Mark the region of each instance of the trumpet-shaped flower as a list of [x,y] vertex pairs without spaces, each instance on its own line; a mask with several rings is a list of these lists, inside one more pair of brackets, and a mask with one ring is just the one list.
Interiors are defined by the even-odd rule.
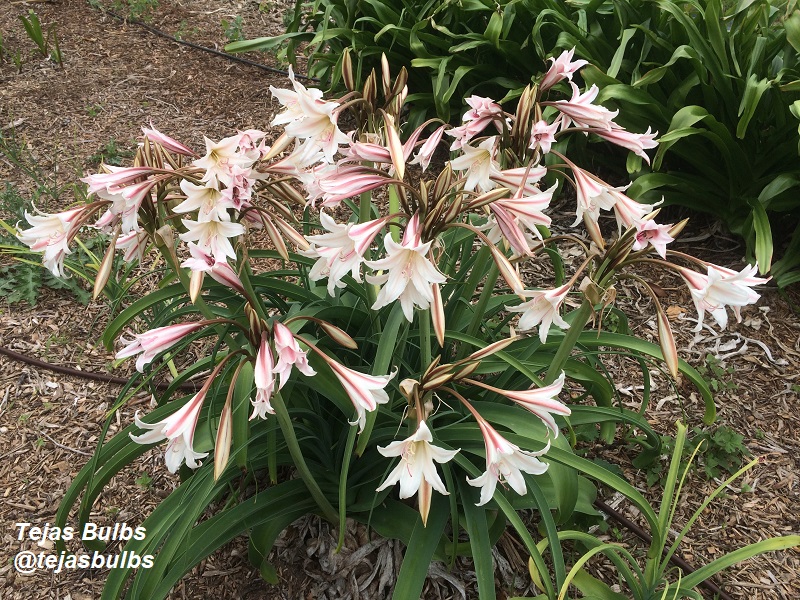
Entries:
[[257,416],[263,419],[267,419],[267,413],[272,414],[276,414],[271,405],[270,400],[274,392],[275,379],[274,374],[274,360],[266,334],[262,338],[256,358],[254,368],[254,381],[256,388],[256,397],[251,402],[253,406],[253,412],[250,417],[250,421]]
[[302,254],[317,259],[309,274],[310,278],[315,281],[328,277],[328,293],[333,297],[336,287],[342,288],[346,285],[341,280],[349,271],[356,281],[361,281],[360,266],[364,262],[363,254],[385,223],[385,219],[378,219],[361,224],[350,223],[343,225],[337,224],[328,214],[320,211],[320,223],[329,233],[306,237],[313,246]]
[[547,290],[522,291],[522,296],[533,299],[516,306],[506,306],[506,310],[523,313],[518,324],[520,330],[529,330],[538,325],[539,329],[539,335],[541,342],[545,344],[550,327],[553,323],[563,329],[569,328],[569,324],[561,317],[559,311],[566,298],[571,287],[569,283],[558,288]]
[[464,190],[471,191],[477,189],[484,192],[494,189],[497,184],[492,180],[493,176],[500,174],[499,164],[493,159],[496,153],[496,136],[492,136],[483,141],[476,147],[465,145],[461,148],[463,154],[450,162],[454,171],[467,171],[467,179],[464,186]]
[[351,425],[359,424],[359,433],[363,431],[366,421],[366,412],[375,410],[379,404],[386,404],[389,400],[388,394],[384,389],[397,372],[383,376],[377,376],[369,375],[352,370],[331,359],[326,357],[326,361],[342,385],[345,391],[351,400],[357,412],[357,418]]
[[292,123],[306,116],[304,110],[299,101],[300,96],[306,96],[311,102],[321,100],[323,96],[323,92],[315,88],[308,89],[296,80],[291,65],[289,68],[289,78],[295,91],[278,88],[270,85],[270,92],[286,109],[283,113],[276,115],[271,124],[272,126]]
[[239,223],[213,220],[209,221],[197,221],[182,219],[182,223],[189,230],[179,236],[181,240],[188,242],[198,242],[199,246],[209,251],[216,259],[222,261],[227,257],[236,258],[236,252],[228,238],[235,237],[244,233],[244,227]]
[[565,78],[571,81],[573,75],[577,70],[586,65],[589,61],[583,60],[572,61],[575,49],[574,48],[564,52],[557,58],[551,57],[547,59],[552,63],[549,69],[539,84],[540,91],[545,91]]
[[554,383],[544,387],[518,391],[514,390],[501,390],[494,388],[493,391],[501,394],[515,402],[541,419],[547,428],[557,437],[559,432],[552,414],[557,414],[567,416],[571,414],[571,410],[565,405],[556,399],[563,389],[565,375],[563,371]]
[[199,159],[195,160],[192,164],[206,171],[202,178],[202,182],[207,182],[210,186],[219,188],[220,183],[228,184],[232,178],[230,170],[233,165],[244,166],[250,166],[253,161],[241,153],[237,152],[240,136],[229,136],[216,143],[205,136],[206,154]]
[[660,225],[652,220],[648,220],[636,224],[637,231],[632,249],[636,251],[644,249],[648,244],[652,245],[661,258],[666,258],[666,246],[675,239],[668,233],[672,226],[670,225]]
[[501,435],[487,422],[479,417],[478,422],[483,436],[486,450],[486,471],[479,477],[466,480],[470,485],[481,488],[480,499],[477,506],[484,505],[493,497],[498,481],[507,483],[516,492],[520,495],[526,494],[526,486],[522,472],[535,475],[543,474],[549,466],[536,458],[549,450],[549,444],[539,452],[526,452],[510,442]]
[[287,381],[293,365],[303,374],[310,377],[316,375],[316,371],[309,365],[307,355],[300,347],[289,328],[279,322],[275,322],[273,329],[273,338],[278,359],[277,365],[274,368],[274,372],[280,376],[279,389],[283,387]]
[[583,127],[602,129],[609,131],[614,128],[620,129],[612,121],[619,111],[611,111],[602,106],[591,103],[598,96],[599,88],[594,84],[585,93],[581,94],[579,87],[570,81],[573,93],[571,100],[560,100],[550,103],[542,103],[554,106],[561,112],[564,117],[561,127],[566,128],[573,122]]
[[213,221],[230,221],[230,217],[227,211],[222,192],[210,185],[202,186],[196,185],[186,180],[180,181],[180,187],[186,196],[185,200],[173,208],[173,212],[181,214],[198,211],[198,221],[202,222]]
[[385,457],[401,457],[400,462],[376,491],[380,491],[396,484],[400,485],[399,498],[404,499],[420,493],[420,507],[424,522],[427,517],[427,509],[430,505],[431,488],[444,495],[450,495],[437,472],[434,461],[442,464],[451,460],[459,450],[446,450],[432,444],[433,440],[431,432],[424,421],[420,421],[417,431],[411,436],[401,441],[395,441],[384,447],[378,447],[378,451]]
[[698,313],[698,325],[692,330],[696,332],[702,329],[704,313],[708,312],[722,329],[726,327],[728,319],[726,307],[732,307],[738,322],[741,322],[741,307],[755,303],[761,296],[751,288],[754,286],[766,283],[769,279],[754,277],[758,271],[757,265],[747,266],[739,272],[709,264],[707,266],[708,274],[704,275],[685,268],[680,268],[680,273],[687,283]]
[[165,462],[168,470],[174,474],[185,460],[188,467],[195,469],[199,466],[198,460],[205,458],[209,453],[196,453],[193,448],[193,437],[206,392],[204,388],[172,415],[156,423],[145,423],[138,418],[138,410],[135,416],[135,423],[139,428],[149,430],[143,434],[137,435],[130,434],[130,438],[135,442],[141,444],[151,444],[160,442],[166,439],[169,441],[164,453]]
[[131,262],[135,259],[141,261],[143,257],[149,237],[145,230],[141,229],[139,230],[134,230],[129,233],[121,235],[117,240],[116,249],[123,251],[123,260],[126,262]]
[[375,270],[387,269],[387,273],[376,276],[367,276],[367,281],[382,287],[372,308],[376,310],[399,299],[404,314],[408,321],[413,321],[413,310],[414,306],[424,309],[428,308],[433,300],[432,284],[440,284],[446,282],[446,277],[440,273],[431,261],[427,257],[432,242],[421,243],[418,231],[419,223],[419,215],[415,214],[409,222],[401,244],[396,243],[388,233],[384,239],[384,246],[387,254],[386,258],[374,261],[366,261],[367,266]]
[[186,146],[171,137],[160,132],[153,127],[151,121],[151,128],[142,127],[142,131],[147,139],[160,145],[165,149],[170,152],[186,156],[197,156],[196,153]]
[[56,277],[61,277],[63,273],[63,263],[65,255],[72,254],[67,245],[75,233],[80,215],[85,211],[83,207],[73,209],[55,214],[30,215],[26,210],[25,217],[31,227],[25,231],[19,230],[17,236],[20,241],[27,245],[34,251],[43,253],[43,264]]
[[238,275],[225,259],[217,259],[209,252],[203,248],[193,243],[189,242],[187,245],[192,257],[181,263],[181,267],[188,268],[194,272],[208,273],[215,281],[232,288],[244,294],[244,287]]
[[168,349],[189,335],[205,326],[205,322],[198,322],[182,323],[156,328],[141,334],[134,334],[133,340],[120,339],[126,346],[115,355],[115,359],[127,358],[141,353],[136,362],[136,369],[142,373],[144,366],[148,364],[160,353]]
[[655,148],[658,144],[654,139],[658,134],[658,132],[650,133],[650,126],[644,134],[636,134],[628,132],[621,128],[612,126],[612,129],[592,129],[591,132],[608,141],[631,151],[642,158],[649,166],[650,158],[643,150]]
[[548,124],[545,120],[538,120],[532,127],[531,138],[529,146],[532,149],[540,148],[542,153],[546,154],[550,152],[551,145],[556,142],[555,135],[560,125],[560,120],[556,119],[552,124]]

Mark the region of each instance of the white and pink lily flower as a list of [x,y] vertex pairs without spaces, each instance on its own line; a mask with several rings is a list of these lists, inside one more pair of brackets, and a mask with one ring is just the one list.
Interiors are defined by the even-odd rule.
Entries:
[[136,362],[137,371],[142,372],[145,365],[149,364],[158,354],[167,350],[187,336],[205,327],[206,323],[202,322],[179,323],[153,329],[141,334],[134,334],[133,340],[127,340],[121,337],[120,341],[127,345],[114,356],[117,360],[140,354]]
[[613,207],[618,227],[620,233],[626,229],[637,226],[645,221],[645,217],[664,201],[653,204],[647,204],[641,203],[629,197],[623,193],[629,186],[618,188],[611,188],[607,191],[615,200]]
[[611,111],[602,106],[591,103],[599,94],[599,88],[594,84],[585,93],[581,94],[579,88],[574,83],[570,82],[573,93],[571,100],[558,100],[554,102],[541,103],[554,106],[563,114],[562,128],[566,128],[573,122],[582,127],[601,129],[609,131],[614,128],[620,128],[612,121],[619,111]]
[[540,91],[545,91],[565,78],[571,81],[573,74],[589,62],[581,59],[576,61],[572,61],[575,50],[573,47],[571,50],[565,51],[557,58],[551,57],[547,59],[552,63],[549,69],[539,84]]
[[655,139],[659,132],[651,133],[649,126],[645,133],[641,134],[630,133],[617,126],[612,126],[611,130],[602,128],[592,129],[589,131],[614,144],[627,149],[639,156],[649,165],[651,160],[644,150],[655,148],[658,144]]
[[96,194],[101,190],[105,190],[113,193],[120,191],[120,188],[140,178],[152,174],[153,170],[151,167],[119,167],[105,164],[101,166],[111,172],[92,174],[80,179],[80,180],[88,185],[88,194]]
[[572,226],[576,225],[582,220],[586,223],[591,222],[596,224],[599,218],[600,210],[611,210],[618,200],[611,191],[618,191],[595,178],[588,172],[570,163],[575,181],[577,198],[576,219]]
[[18,230],[17,236],[20,241],[30,247],[32,251],[43,252],[43,265],[56,277],[62,277],[64,273],[63,261],[66,255],[71,254],[68,244],[77,232],[79,226],[80,218],[84,211],[84,206],[54,214],[42,213],[38,215],[33,215],[25,211],[25,218],[31,227],[26,230]]
[[357,418],[351,425],[358,425],[360,434],[366,425],[366,412],[376,411],[378,404],[385,404],[389,402],[389,395],[384,389],[392,378],[396,375],[396,371],[388,375],[382,376],[368,375],[348,368],[323,354],[324,358],[340,382],[355,407],[357,414]]
[[[426,139],[413,159],[409,164],[419,164],[424,172],[428,167],[435,151],[441,141],[445,130],[445,126],[440,126]],[[408,141],[404,146],[404,147],[408,145]]]
[[528,290],[522,291],[521,295],[532,299],[517,306],[505,306],[508,311],[522,313],[518,326],[521,331],[529,330],[538,325],[539,329],[539,335],[541,342],[545,344],[550,327],[554,324],[563,329],[569,329],[569,324],[560,316],[560,309],[568,295],[571,285],[567,283],[561,287],[549,290]]
[[538,120],[532,127],[531,138],[529,148],[534,149],[539,148],[543,154],[549,153],[552,145],[556,141],[555,134],[558,130],[561,124],[560,119],[556,119],[552,124],[548,124],[545,120]]
[[135,426],[149,431],[139,435],[130,434],[130,438],[135,442],[141,444],[153,444],[166,440],[170,440],[164,452],[165,462],[168,470],[175,474],[184,460],[189,468],[195,469],[199,467],[199,460],[205,458],[209,453],[196,453],[193,448],[193,437],[203,403],[206,395],[205,387],[175,413],[158,422],[150,424],[140,420],[137,411],[135,415]]
[[404,314],[409,322],[413,321],[413,307],[427,309],[433,300],[432,284],[442,284],[447,280],[427,257],[432,241],[421,243],[419,229],[419,213],[410,219],[401,243],[396,243],[388,233],[383,240],[386,251],[386,258],[374,261],[366,261],[367,265],[374,270],[387,270],[385,274],[374,276],[369,274],[366,278],[369,283],[383,285],[371,309],[377,310],[399,299]]
[[167,151],[186,156],[197,156],[196,153],[185,145],[179,142],[171,137],[164,134],[154,128],[151,121],[151,128],[142,127],[143,134],[149,141],[154,142],[160,145]]
[[285,130],[287,135],[301,139],[312,139],[314,144],[322,151],[328,163],[332,163],[340,145],[345,145],[349,143],[349,137],[338,128],[339,103],[313,99],[304,94],[297,94],[297,108],[302,112],[302,117],[287,124]]
[[210,186],[219,188],[221,183],[228,185],[231,180],[231,167],[234,165],[251,167],[253,161],[241,153],[237,152],[240,136],[236,135],[225,138],[216,143],[205,136],[206,154],[199,159],[195,160],[192,164],[206,171],[202,178],[202,182],[207,182]]
[[335,289],[346,286],[341,280],[349,272],[355,280],[361,282],[360,267],[364,261],[363,256],[369,246],[385,224],[386,218],[381,218],[361,224],[348,223],[343,225],[337,224],[325,211],[320,211],[320,223],[329,233],[305,237],[312,247],[301,254],[317,259],[308,276],[314,281],[328,277],[328,292],[331,296],[335,295]]
[[635,240],[631,250],[637,251],[644,249],[648,244],[652,246],[661,258],[666,259],[666,246],[675,239],[668,234],[673,225],[658,225],[653,219],[635,224],[637,231],[635,235]]
[[117,238],[116,249],[123,251],[123,260],[129,263],[135,260],[141,261],[145,251],[149,237],[145,230],[141,229],[137,230],[133,230],[126,234],[122,234]]
[[461,149],[464,154],[450,161],[451,166],[454,171],[467,171],[467,178],[463,188],[468,191],[478,190],[484,193],[493,189],[498,185],[492,178],[501,174],[499,165],[494,159],[497,149],[497,136],[491,136],[483,141],[476,147],[464,145]]
[[535,196],[542,193],[537,184],[547,174],[547,167],[534,167],[529,168],[523,167],[503,170],[493,175],[492,180],[504,187],[518,193],[523,197]]
[[179,235],[180,239],[186,242],[198,242],[199,246],[210,252],[217,260],[222,261],[227,257],[236,258],[236,253],[229,238],[244,234],[244,227],[239,223],[224,221],[197,221],[182,219],[182,223],[188,231]]
[[180,187],[186,196],[185,200],[173,208],[173,212],[180,214],[198,211],[198,221],[202,222],[213,221],[230,221],[230,216],[227,211],[227,205],[222,192],[212,185],[196,185],[186,180],[181,180]]
[[522,188],[511,198],[497,200],[491,204],[489,208],[501,207],[512,215],[534,235],[542,240],[542,236],[536,225],[550,226],[551,218],[542,212],[549,207],[556,185],[547,190],[524,196]]
[[537,457],[543,455],[549,450],[550,444],[538,452],[530,452],[524,451],[503,437],[487,422],[483,418],[478,418],[478,423],[482,432],[486,450],[486,471],[479,477],[472,479],[467,478],[468,484],[481,488],[480,499],[476,506],[481,506],[487,503],[493,497],[498,482],[507,483],[516,492],[520,495],[524,495],[527,489],[522,472],[534,475],[544,474],[549,465],[540,461]]
[[698,313],[698,325],[692,330],[698,333],[702,328],[705,312],[708,312],[723,330],[727,325],[728,319],[726,307],[732,307],[738,322],[741,322],[741,307],[755,303],[761,296],[751,288],[765,283],[770,279],[754,277],[758,272],[757,265],[747,266],[739,272],[707,263],[708,274],[704,275],[685,268],[679,268],[679,272],[687,283]]
[[257,161],[268,151],[263,142],[266,135],[263,131],[255,129],[248,129],[244,131],[239,131],[238,140],[239,151],[253,163]]
[[308,363],[307,353],[301,349],[291,330],[280,322],[276,322],[273,327],[273,339],[278,359],[274,372],[280,376],[279,389],[283,388],[289,377],[293,366],[297,368],[300,372],[309,377],[316,375],[316,372]]
[[276,414],[271,404],[270,400],[275,390],[274,359],[268,341],[267,336],[263,334],[254,365],[254,381],[256,388],[256,394],[255,399],[251,400],[253,407],[253,412],[249,419],[252,420],[257,416],[262,419],[266,419],[268,414]]
[[432,488],[444,495],[450,495],[436,470],[435,462],[442,464],[450,461],[459,450],[446,450],[432,444],[434,438],[423,419],[414,434],[402,441],[395,441],[384,447],[378,447],[378,451],[385,457],[401,457],[399,463],[375,491],[380,491],[399,483],[400,487],[399,496],[402,500],[419,493],[420,512],[425,525],[431,502]]
[[385,174],[359,165],[342,165],[332,169],[326,169],[317,180],[317,184],[322,192],[323,206],[337,206],[342,200],[359,195],[364,192],[373,190],[386,184],[389,180]]
[[189,241],[187,245],[191,258],[187,259],[181,263],[181,267],[188,268],[193,272],[208,273],[214,280],[235,290],[242,294],[245,294],[243,285],[238,275],[225,259],[217,259],[207,250]]
[[571,410],[565,405],[556,399],[563,389],[565,375],[563,371],[558,379],[548,386],[526,390],[509,390],[499,389],[474,380],[469,380],[470,383],[504,396],[521,406],[541,419],[544,424],[557,438],[559,431],[552,414],[567,416],[571,414]]
[[270,86],[270,93],[287,109],[282,113],[276,115],[271,123],[274,126],[292,123],[306,116],[302,106],[299,101],[300,96],[306,96],[311,102],[322,100],[324,94],[321,90],[314,88],[308,89],[296,80],[291,66],[289,66],[289,78],[295,91]]

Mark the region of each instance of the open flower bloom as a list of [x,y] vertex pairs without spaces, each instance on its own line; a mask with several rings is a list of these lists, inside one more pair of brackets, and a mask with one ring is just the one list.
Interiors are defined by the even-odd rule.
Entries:
[[206,457],[208,453],[196,453],[193,448],[193,437],[199,415],[206,394],[205,387],[177,411],[163,420],[153,424],[142,422],[138,417],[138,410],[135,416],[135,423],[139,428],[149,430],[143,434],[137,435],[130,434],[130,438],[135,442],[141,444],[153,444],[169,439],[164,455],[166,466],[171,473],[175,473],[185,460],[188,467],[195,469],[199,466],[198,460]]
[[198,221],[182,219],[182,223],[188,231],[179,235],[180,239],[187,242],[198,242],[198,246],[209,252],[216,259],[222,261],[228,257],[236,259],[236,253],[229,239],[240,235],[244,233],[244,227],[239,223],[213,220],[209,221]]
[[352,402],[357,412],[357,419],[352,425],[359,424],[359,433],[363,431],[366,421],[366,412],[375,410],[379,404],[389,403],[388,393],[384,389],[397,372],[383,376],[377,376],[369,375],[352,370],[331,359],[326,357],[326,361],[342,385]]
[[573,120],[577,125],[590,128],[603,129],[609,131],[613,128],[620,128],[612,121],[619,111],[611,111],[602,106],[591,103],[598,96],[599,88],[594,84],[585,93],[581,94],[578,86],[570,82],[573,93],[571,100],[560,100],[543,104],[555,106],[564,116],[561,128],[567,128]]
[[272,414],[276,414],[271,405],[270,400],[274,392],[275,379],[274,374],[274,360],[268,342],[267,336],[263,335],[256,358],[254,368],[254,381],[256,388],[256,397],[251,402],[254,408],[249,420],[252,420],[257,416],[263,419],[267,419],[267,413]]
[[343,225],[338,224],[322,210],[320,214],[320,223],[329,233],[305,237],[313,246],[308,250],[301,253],[317,259],[308,276],[314,281],[328,277],[328,293],[333,296],[337,287],[341,288],[346,285],[340,280],[349,272],[356,281],[361,281],[360,270],[364,253],[385,223],[385,219],[378,219],[361,224],[350,223]]
[[173,212],[181,214],[198,211],[198,221],[202,222],[211,221],[230,221],[230,217],[227,211],[227,204],[224,199],[222,192],[210,185],[201,186],[193,184],[186,180],[181,180],[180,187],[186,196],[185,200],[173,208]]
[[456,171],[467,171],[467,178],[464,186],[464,190],[471,191],[477,189],[483,192],[489,191],[495,188],[497,184],[492,180],[493,176],[500,174],[499,166],[494,159],[496,148],[497,137],[493,136],[484,140],[476,147],[465,145],[461,148],[463,154],[451,161],[451,168]]
[[483,436],[486,450],[486,471],[479,477],[466,480],[470,485],[481,488],[480,499],[477,506],[484,505],[493,497],[498,481],[507,483],[516,492],[520,495],[524,495],[527,489],[522,472],[535,475],[543,474],[549,466],[536,458],[549,450],[550,444],[538,452],[526,452],[510,442],[497,432],[488,422],[481,418],[478,421]]
[[274,369],[275,373],[280,375],[279,389],[283,387],[288,379],[293,365],[303,374],[310,377],[316,375],[316,371],[309,365],[307,355],[300,347],[288,327],[279,322],[275,322],[273,329],[273,337],[278,360],[277,364]]
[[632,249],[636,251],[644,249],[648,244],[652,245],[661,258],[666,258],[666,245],[675,240],[668,233],[673,225],[658,225],[654,220],[649,220],[636,224],[637,231]]
[[419,215],[415,214],[409,222],[401,244],[394,241],[389,233],[384,237],[384,244],[387,254],[386,258],[375,261],[366,261],[367,266],[375,270],[387,269],[387,273],[376,276],[367,275],[367,281],[382,287],[372,308],[376,310],[399,299],[404,314],[409,322],[413,321],[413,306],[427,309],[433,300],[432,284],[440,284],[446,282],[446,277],[440,273],[427,256],[432,242],[421,243],[418,231],[419,223]]
[[572,60],[575,51],[575,47],[570,50],[565,51],[557,58],[551,57],[547,59],[552,62],[551,66],[539,84],[539,90],[544,91],[566,78],[571,81],[573,75],[577,70],[589,63],[583,59],[575,61]]
[[563,329],[569,328],[569,324],[561,317],[559,311],[567,296],[571,286],[567,283],[561,287],[550,290],[524,290],[521,295],[533,299],[516,306],[506,306],[506,310],[523,313],[518,324],[519,329],[525,331],[539,325],[539,336],[542,343],[546,342],[549,329],[552,323]]
[[64,274],[63,266],[64,256],[71,253],[68,247],[68,243],[75,232],[78,218],[84,210],[84,206],[55,214],[30,215],[26,210],[25,218],[32,227],[24,231],[20,230],[17,235],[18,239],[36,252],[43,252],[43,264],[56,277],[60,277]]
[[291,65],[289,68],[289,78],[295,91],[278,88],[270,85],[270,93],[287,109],[282,113],[276,115],[271,123],[273,126],[277,125],[288,124],[305,117],[305,112],[299,102],[300,96],[306,96],[311,102],[323,99],[323,92],[315,88],[308,89],[296,80]]
[[129,233],[121,235],[117,238],[116,249],[123,252],[123,260],[129,263],[135,260],[142,261],[149,236],[145,230],[144,229],[134,230]]
[[219,188],[219,182],[227,184],[231,181],[230,168],[234,165],[251,165],[252,161],[246,156],[237,152],[240,135],[227,137],[216,143],[205,136],[206,154],[199,159],[195,160],[192,164],[206,171],[201,180],[214,187]]
[[238,275],[225,259],[220,260],[216,258],[209,252],[205,249],[189,241],[187,245],[192,257],[181,263],[181,267],[188,268],[194,272],[208,273],[215,281],[232,288],[243,294],[244,292],[244,287]]
[[142,373],[144,366],[148,364],[160,353],[167,350],[190,334],[204,327],[206,322],[200,322],[182,323],[156,328],[141,334],[134,334],[134,340],[119,339],[127,346],[115,354],[115,359],[126,358],[141,353],[136,362],[136,369]]
[[610,130],[602,128],[600,129],[592,129],[591,132],[608,141],[631,151],[642,158],[649,166],[650,158],[643,150],[655,148],[658,144],[654,139],[658,134],[658,132],[650,133],[650,126],[644,134],[636,134],[628,132],[621,128],[612,126]]
[[380,491],[400,482],[399,498],[403,499],[408,498],[419,492],[420,496],[419,501],[424,523],[427,518],[427,510],[430,506],[431,488],[444,495],[450,495],[437,472],[434,461],[441,464],[450,461],[459,450],[446,450],[432,444],[432,434],[424,421],[420,421],[417,431],[411,436],[402,441],[395,441],[384,447],[378,447],[378,451],[385,457],[401,457],[400,462],[376,490]]
[[582,220],[587,223],[597,223],[599,218],[600,210],[611,210],[617,202],[616,197],[611,193],[615,189],[595,178],[588,172],[574,165],[570,165],[575,181],[577,200],[576,219],[572,226],[576,225]]
[[679,269],[681,275],[687,283],[698,313],[698,325],[692,330],[696,332],[702,329],[705,312],[709,312],[722,330],[726,327],[728,319],[726,307],[730,306],[733,310],[738,322],[741,322],[741,307],[754,303],[761,297],[751,287],[766,283],[769,279],[755,277],[758,271],[757,265],[747,266],[739,272],[707,264],[707,276],[685,268]]
[[540,418],[548,429],[557,437],[559,432],[552,414],[557,414],[566,416],[571,414],[571,410],[555,398],[562,392],[565,379],[564,371],[554,383],[544,387],[518,391],[512,390],[503,390],[482,386],[505,396]]

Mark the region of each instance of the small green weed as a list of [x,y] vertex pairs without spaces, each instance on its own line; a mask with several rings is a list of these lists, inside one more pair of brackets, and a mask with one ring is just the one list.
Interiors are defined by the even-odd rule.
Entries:
[[143,473],[142,475],[135,480],[135,484],[143,489],[149,489],[152,485],[153,480],[147,473]]
[[243,21],[241,16],[238,15],[231,20],[222,19],[221,24],[224,34],[228,42],[235,42],[243,39]]
[[[699,427],[693,428],[687,440],[687,451],[683,461],[687,464],[693,450],[699,446],[698,455],[698,460],[692,463],[692,468],[701,469],[704,477],[710,480],[726,474],[734,474],[742,465],[744,458],[752,456],[750,451],[743,442],[743,436],[730,427],[722,425],[712,430],[704,430]],[[657,459],[645,469],[648,488],[663,482],[669,466]],[[662,456],[670,456],[674,448],[675,439],[670,436],[661,436],[662,444]],[[681,470],[685,468],[686,464],[682,464]]]
[[27,17],[20,15],[19,17],[23,24],[27,35],[35,44],[40,55],[44,58],[48,58],[63,67],[62,57],[55,28],[55,25],[51,25],[45,33],[37,14],[30,9]]
[[174,35],[176,40],[183,40],[187,37],[191,37],[199,32],[199,28],[195,27],[190,28],[186,20],[182,20],[180,23],[178,28]]
[[152,13],[158,6],[158,0],[114,0],[112,7],[115,11],[126,12],[129,18],[144,21],[148,21],[152,19]]
[[735,391],[738,389],[738,385],[734,382],[732,377],[735,372],[733,366],[725,367],[723,363],[710,353],[705,356],[705,364],[701,365],[697,368],[698,372],[703,376],[711,388],[716,392]]
[[120,150],[115,139],[111,138],[102,149],[94,154],[88,159],[91,164],[96,165],[104,163],[108,165],[118,166],[122,165],[123,160],[127,158],[132,158],[134,152],[127,150]]

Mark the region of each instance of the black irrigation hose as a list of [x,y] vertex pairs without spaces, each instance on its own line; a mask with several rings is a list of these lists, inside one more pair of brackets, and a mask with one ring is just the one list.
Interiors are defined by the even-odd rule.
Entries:
[[[16,361],[26,363],[36,367],[75,377],[78,377],[91,380],[118,385],[126,385],[129,381],[128,379],[105,374],[85,371],[74,369],[61,365],[52,364],[11,350],[4,347],[0,346],[0,355],[4,355]],[[197,386],[192,382],[183,382],[178,387],[178,389],[197,391]],[[170,382],[162,382],[154,384],[158,389],[167,389],[171,384]]]
[[[175,36],[164,32],[137,19],[127,18],[120,15],[111,10],[100,8],[101,12],[126,23],[130,23],[138,26],[156,35],[185,46],[225,58],[231,61],[236,62],[257,68],[269,72],[289,77],[289,72],[287,71],[235,56],[218,50],[176,38]],[[313,82],[319,82],[319,79],[295,73],[294,77],[298,79],[302,79]]]
[[[0,346],[0,354],[5,355],[15,360],[41,368],[76,377],[120,385],[125,385],[129,383],[127,379],[104,374],[78,370],[60,365],[56,365],[30,357]],[[622,526],[629,530],[646,543],[652,542],[652,537],[638,525],[599,499],[594,502],[595,507]],[[699,585],[707,590],[722,600],[734,600],[731,596],[722,590],[712,580],[705,580]],[[670,557],[670,562],[681,569],[686,574],[694,573],[695,569],[684,559],[676,553]],[[186,389],[197,390],[192,382],[183,382],[178,389]],[[157,383],[157,388],[167,388],[170,383]]]

